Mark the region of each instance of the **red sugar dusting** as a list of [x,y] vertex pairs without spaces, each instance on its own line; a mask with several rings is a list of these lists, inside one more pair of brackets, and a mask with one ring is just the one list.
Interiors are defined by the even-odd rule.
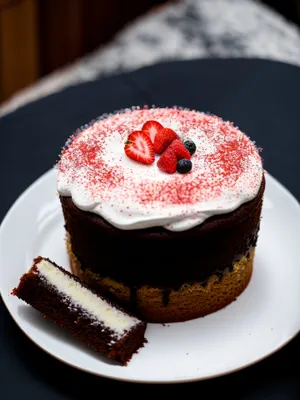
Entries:
[[[84,186],[95,197],[105,201],[110,200],[113,189],[118,188],[118,202],[123,198],[123,205],[128,200],[147,206],[160,202],[161,207],[178,204],[187,205],[219,197],[224,187],[234,187],[237,180],[247,167],[247,161],[250,156],[259,157],[258,152],[253,143],[230,122],[224,122],[221,118],[193,111],[177,109],[152,109],[144,108],[113,115],[97,122],[92,126],[87,128],[74,138],[68,148],[62,151],[61,159],[58,165],[60,172],[66,174],[72,181]],[[105,158],[107,151],[107,143],[112,135],[116,135],[118,143],[124,143],[130,132],[140,129],[143,124],[149,119],[154,119],[166,126],[175,130],[183,139],[196,138],[200,140],[196,153],[192,158],[194,166],[191,172],[185,175],[175,174],[162,181],[148,177],[146,168],[143,179],[137,179],[135,169],[122,164],[122,155],[116,153],[109,166]],[[207,150],[207,140],[213,148],[214,152]],[[253,183],[255,180],[255,172],[253,172]],[[157,168],[155,165],[148,168]]]
[[[240,138],[236,138],[228,143],[221,144],[217,147],[217,151],[213,154],[206,156],[206,162],[211,165],[212,169],[218,172],[218,181],[226,182],[229,187],[238,179],[240,175],[243,171],[243,165],[246,158],[252,154],[252,148],[248,145],[249,141],[244,135]],[[220,185],[220,182],[217,183]]]
[[[215,198],[220,196],[221,192],[221,187],[217,185],[210,185],[209,180],[205,175],[194,178],[193,182],[188,181],[178,182],[178,176],[167,183],[163,182],[156,182],[155,184],[148,181],[139,184],[134,188],[135,194],[142,193],[142,195],[136,197],[138,202],[146,204],[153,203],[162,203],[161,207],[167,207],[170,205],[182,204],[183,205],[194,204],[200,201],[204,201],[209,198]],[[143,189],[148,185],[147,190]]]

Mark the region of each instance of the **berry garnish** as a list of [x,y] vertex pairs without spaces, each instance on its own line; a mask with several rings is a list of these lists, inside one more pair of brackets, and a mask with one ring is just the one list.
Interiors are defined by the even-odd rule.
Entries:
[[152,143],[149,137],[145,132],[141,131],[134,131],[129,135],[124,148],[126,155],[130,158],[136,161],[146,164],[151,164],[155,161],[155,156]]
[[190,153],[189,152],[185,147],[181,140],[177,139],[175,139],[171,144],[170,146],[176,155],[178,161],[179,160],[184,158],[186,159],[190,159],[191,157]]
[[182,174],[188,173],[192,168],[192,162],[188,159],[182,159],[178,161],[177,166],[177,171]]
[[172,174],[176,172],[177,164],[177,158],[173,150],[169,147],[163,152],[163,153],[157,163],[158,168],[165,172]]
[[178,135],[171,129],[167,128],[163,128],[156,134],[153,147],[154,148],[154,152],[158,154],[162,154],[165,149],[174,141],[172,140],[178,139]]
[[157,134],[163,127],[159,122],[152,120],[150,120],[143,124],[142,131],[143,131],[148,134],[153,144]]
[[184,142],[184,147],[189,151],[190,155],[193,155],[194,154],[196,150],[196,146],[194,142],[190,140],[188,140]]

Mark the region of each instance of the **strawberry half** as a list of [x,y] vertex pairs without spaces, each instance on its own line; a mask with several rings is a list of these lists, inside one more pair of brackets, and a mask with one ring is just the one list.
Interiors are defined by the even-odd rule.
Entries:
[[171,129],[167,128],[163,128],[156,134],[153,147],[155,153],[160,154],[174,141],[172,140],[178,139],[178,135]]
[[129,135],[124,147],[125,152],[128,157],[132,159],[141,163],[148,164],[148,165],[153,163],[155,159],[155,153],[154,155],[153,145],[149,137],[145,132],[141,131],[134,131]]
[[174,152],[171,148],[172,147],[168,147],[163,153],[159,159],[157,163],[158,168],[167,173],[172,174],[176,172],[177,164],[177,158]]
[[159,122],[152,120],[150,120],[143,124],[142,131],[146,132],[150,138],[153,144],[157,134],[163,127]]
[[191,156],[190,153],[185,147],[182,141],[178,139],[177,139],[173,141],[170,146],[174,152],[177,158],[177,160],[186,159],[190,160]]

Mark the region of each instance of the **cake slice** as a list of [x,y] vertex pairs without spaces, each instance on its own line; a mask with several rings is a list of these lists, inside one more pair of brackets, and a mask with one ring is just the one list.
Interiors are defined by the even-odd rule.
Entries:
[[57,324],[69,331],[83,342],[95,350],[105,354],[111,359],[117,360],[125,366],[132,356],[145,342],[144,334],[147,324],[137,318],[109,300],[97,294],[76,277],[46,258],[38,257],[29,271],[22,276],[18,286],[11,293],[23,300]]

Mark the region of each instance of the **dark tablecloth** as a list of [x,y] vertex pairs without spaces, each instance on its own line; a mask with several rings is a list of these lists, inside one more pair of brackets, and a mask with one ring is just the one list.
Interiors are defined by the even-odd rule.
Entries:
[[[300,105],[300,69],[286,64],[257,60],[197,60],[160,64],[131,73],[72,87],[28,105],[0,119],[1,156],[0,161],[1,192],[0,201],[0,221],[20,193],[45,171],[52,167],[66,139],[75,129],[103,113],[135,105],[145,105],[168,106],[179,105],[213,113],[233,121],[259,145],[264,148],[263,155],[266,170],[283,183],[296,197],[300,200]],[[53,399],[78,399],[100,395],[105,384],[112,390],[129,390],[133,393],[141,389],[140,385],[113,381],[86,374],[60,363],[35,346],[17,327],[1,302],[0,307],[0,398],[7,399],[27,398],[48,400]],[[299,336],[277,353],[250,368],[213,380],[187,384],[200,395],[219,396],[234,394],[233,398],[248,399],[300,399],[300,368],[296,367],[299,362],[300,348]],[[167,388],[156,387],[157,393],[167,389],[170,396],[179,386],[172,385]]]

